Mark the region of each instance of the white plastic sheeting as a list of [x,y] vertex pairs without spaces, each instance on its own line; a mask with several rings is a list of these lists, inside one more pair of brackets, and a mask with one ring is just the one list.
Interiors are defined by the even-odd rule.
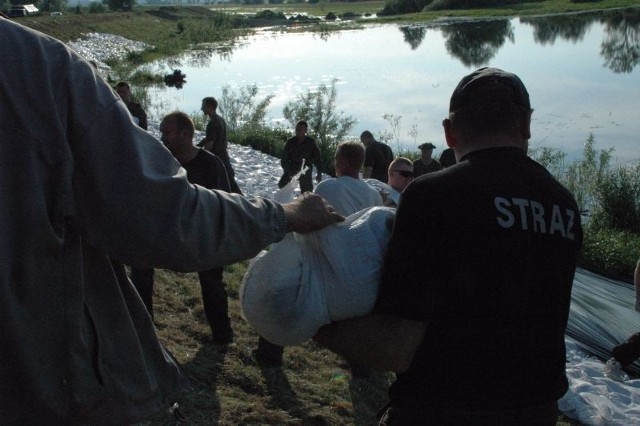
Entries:
[[567,337],[567,364],[566,368],[569,381],[569,390],[559,402],[559,408],[565,415],[586,425],[611,426],[634,425],[640,425],[640,379],[633,379],[620,382],[607,378],[604,374],[605,363],[599,359],[589,355],[575,342]]
[[[611,356],[611,349],[624,341],[633,334],[640,331],[640,314],[634,310],[635,294],[632,284],[608,278],[583,269],[578,268],[574,280],[570,315],[566,334],[573,339],[586,351],[606,360]],[[635,373],[640,373],[640,363],[636,361],[628,368]]]

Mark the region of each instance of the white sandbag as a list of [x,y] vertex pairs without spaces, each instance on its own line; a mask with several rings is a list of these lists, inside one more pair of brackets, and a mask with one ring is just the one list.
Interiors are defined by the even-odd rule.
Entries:
[[291,233],[280,242],[272,245],[269,251],[264,251],[252,260],[244,277],[240,292],[242,315],[262,337],[273,343],[281,345],[298,345],[312,337],[320,327],[331,322],[364,315],[370,312],[375,303],[383,257],[390,235],[390,224],[394,216],[395,209],[383,207],[373,207],[351,215],[343,222],[313,233],[304,235]]

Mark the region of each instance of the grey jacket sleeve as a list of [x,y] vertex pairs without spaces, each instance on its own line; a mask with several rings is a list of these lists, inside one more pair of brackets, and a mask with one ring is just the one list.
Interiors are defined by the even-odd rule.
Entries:
[[132,123],[123,103],[117,99],[105,83],[99,81],[91,88],[78,84],[70,85],[77,134],[71,135],[73,157],[75,162],[74,191],[84,238],[93,245],[125,263],[146,266],[164,267],[179,270],[202,270],[252,257],[269,244],[282,238],[286,229],[286,219],[281,206],[266,199],[247,200],[240,196],[209,190],[189,184],[184,170],[160,142]]

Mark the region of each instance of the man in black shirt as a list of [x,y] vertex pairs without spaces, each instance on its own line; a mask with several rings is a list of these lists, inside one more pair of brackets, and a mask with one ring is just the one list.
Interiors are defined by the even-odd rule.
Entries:
[[[187,172],[187,178],[189,182],[202,186],[208,189],[216,189],[231,193],[230,186],[223,162],[215,155],[193,145],[194,126],[190,118],[182,112],[174,112],[165,116],[160,124],[161,140]],[[233,339],[233,334],[228,313],[228,303],[227,294],[223,280],[223,267],[218,267],[205,271],[198,272],[202,294],[204,310],[211,329],[214,342],[221,344],[230,343]],[[154,270],[150,268],[141,268],[131,267],[131,279],[142,299],[149,313],[153,316],[153,302]]]
[[390,403],[380,422],[385,425],[496,424],[556,425],[557,401],[567,390],[564,335],[568,317],[572,284],[582,233],[579,210],[573,196],[540,165],[527,157],[531,112],[528,91],[516,75],[494,68],[482,68],[461,79],[450,100],[449,117],[443,121],[446,141],[454,150],[459,163],[440,172],[417,177],[405,190],[400,200],[391,239],[385,257],[377,303],[372,315],[322,327],[315,339],[353,361],[396,372],[398,378],[389,391]]
[[235,179],[235,173],[232,166],[228,152],[227,125],[223,117],[217,113],[218,103],[214,97],[207,97],[202,100],[201,111],[210,118],[205,130],[205,138],[197,144],[201,147],[215,155],[223,162],[231,189],[231,192],[243,195]]
[[392,149],[387,145],[376,140],[371,132],[366,130],[361,133],[360,138],[361,142],[365,145],[365,154],[363,178],[371,178],[376,179],[387,184],[388,175],[387,174],[390,163],[393,161],[394,157]]
[[321,182],[322,178],[321,165],[321,156],[319,148],[314,139],[307,135],[308,127],[307,121],[303,120],[299,120],[296,124],[295,131],[295,135],[287,140],[284,145],[281,160],[281,164],[283,171],[283,175],[278,183],[278,187],[282,188],[287,185],[296,174],[300,172],[303,166],[307,167],[307,171],[299,177],[299,184],[301,193],[313,191],[312,175],[312,170],[315,163],[317,173],[316,178],[317,183]]
[[435,149],[435,145],[429,142],[425,142],[417,147],[421,150],[421,158],[417,159],[413,162],[413,169],[415,177],[421,176],[421,175],[441,170],[444,168],[436,159],[432,158],[433,149]]

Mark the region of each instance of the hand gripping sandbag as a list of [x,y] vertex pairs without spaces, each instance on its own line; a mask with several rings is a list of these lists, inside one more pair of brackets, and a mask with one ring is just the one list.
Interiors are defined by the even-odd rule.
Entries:
[[394,215],[394,209],[383,207],[373,207],[351,215],[345,221],[311,234],[289,234],[280,242],[272,245],[270,251],[264,251],[251,261],[243,280],[240,292],[242,315],[262,337],[273,343],[281,345],[297,345],[313,337],[321,326],[337,321],[368,314],[375,305],[383,256],[389,239],[391,225]]

